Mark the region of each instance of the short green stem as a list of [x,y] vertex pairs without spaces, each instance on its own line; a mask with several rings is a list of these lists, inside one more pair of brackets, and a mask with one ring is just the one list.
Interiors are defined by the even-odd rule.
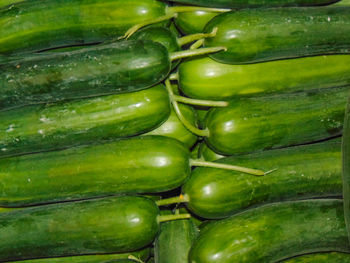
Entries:
[[193,99],[177,95],[173,95],[173,99],[179,102],[187,104],[195,105],[199,106],[216,107],[224,107],[228,106],[229,103],[225,101],[219,101],[205,100]]
[[243,167],[234,165],[220,163],[203,161],[198,159],[191,159],[190,161],[190,165],[193,166],[207,167],[214,168],[224,169],[234,171],[241,172],[253,175],[260,176],[264,176],[266,173],[260,170]]
[[182,46],[193,42],[198,40],[211,37],[215,37],[215,36],[217,32],[217,27],[215,27],[211,33],[200,33],[187,35],[183,37],[178,39],[177,41],[180,47],[181,46]]
[[204,39],[200,39],[194,43],[190,46],[190,50],[194,50],[199,48],[200,47],[204,44]]
[[170,59],[171,61],[178,60],[178,59],[190,57],[204,55],[214,53],[221,51],[225,51],[228,49],[224,47],[211,47],[209,48],[192,49],[181,51],[175,52],[170,54]]
[[177,72],[170,74],[169,77],[170,80],[178,80],[179,77],[178,72],[177,70]]
[[170,221],[183,219],[187,219],[191,218],[191,215],[189,214],[179,214],[177,215],[159,215],[157,219],[159,223],[164,222]]
[[156,201],[156,203],[158,206],[162,206],[169,205],[177,203],[182,203],[189,202],[189,199],[187,195],[180,195],[180,196],[168,198],[167,199],[163,199]]
[[136,256],[130,255],[129,254],[128,259],[130,259],[140,263],[144,263],[141,259],[134,257]]

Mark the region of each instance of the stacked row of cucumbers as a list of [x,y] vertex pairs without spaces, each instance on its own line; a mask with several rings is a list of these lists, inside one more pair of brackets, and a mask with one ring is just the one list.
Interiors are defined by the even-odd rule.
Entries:
[[175,263],[350,262],[350,106],[345,110],[350,89],[350,3],[345,0],[336,3],[332,0],[182,0],[169,2],[154,0],[0,0],[0,262],[44,263],[129,263],[142,262]]

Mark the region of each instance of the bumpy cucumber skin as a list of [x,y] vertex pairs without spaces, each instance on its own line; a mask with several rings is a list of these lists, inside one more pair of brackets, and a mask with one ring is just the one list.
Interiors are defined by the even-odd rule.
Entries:
[[116,39],[121,36],[131,27],[136,24],[165,15],[166,5],[160,1],[150,0],[108,0],[102,2],[98,0],[80,1],[60,0],[56,1],[44,0],[37,0],[33,1],[24,1],[0,10],[0,28],[2,28],[0,35],[0,54],[7,55],[17,52],[37,51],[38,50],[69,45],[77,45],[100,42],[111,39]]
[[183,12],[179,13],[175,19],[175,22],[179,29],[185,34],[191,34],[202,33],[206,24],[214,17],[220,13],[215,12],[203,11],[193,11],[191,12]]
[[318,253],[306,255],[299,256],[288,260],[284,260],[283,263],[350,263],[350,254],[346,253],[334,252],[329,252],[327,253]]
[[160,136],[145,136],[121,140],[104,144],[73,148],[65,150],[33,154],[16,157],[4,158],[0,160],[0,179],[1,183],[0,194],[0,206],[11,207],[68,200],[75,200],[126,193],[156,193],[174,189],[182,185],[190,173],[189,156],[189,150],[180,142],[171,138]]
[[[174,138],[180,141],[189,148],[190,148],[195,144],[197,140],[197,136],[195,135],[186,128],[178,118],[174,110],[171,107],[171,112],[169,117],[162,125],[155,129],[145,134],[146,135],[160,135],[169,137]],[[191,123],[195,125],[197,121],[196,114],[194,110],[191,106],[180,104],[179,107],[184,117]]]
[[18,260],[49,257],[126,252],[139,249],[151,243],[158,231],[157,216],[159,212],[158,208],[152,200],[142,197],[121,196],[117,197],[49,205],[20,209],[13,212],[0,214],[0,233],[1,237],[0,244],[0,260]]
[[229,155],[235,155],[276,148],[284,147],[312,142],[332,137],[340,134],[343,126],[344,116],[346,104],[346,100],[350,87],[344,87],[340,88],[334,88],[317,90],[301,93],[254,98],[232,100],[229,107],[214,109],[208,112],[206,120],[206,126],[209,130],[210,134],[206,139],[207,144],[218,153]]
[[48,105],[43,104],[37,105],[31,105],[6,111],[0,111],[0,158],[11,156],[43,151],[62,149],[69,147],[95,143],[110,140],[142,134],[156,128],[164,122],[168,117],[170,113],[170,105],[168,94],[162,84],[148,89],[130,93],[104,96],[73,101],[69,101]]
[[245,9],[222,14],[212,19],[205,28],[204,32],[212,32],[213,28],[217,28],[217,33],[215,37],[206,39],[204,43],[205,47],[220,46],[225,46],[228,51],[215,53],[209,56],[222,63],[237,64],[251,63],[315,55],[347,53],[350,53],[350,7],[314,7],[312,8],[286,8],[264,9]]
[[333,55],[331,56],[319,56],[282,60],[273,61],[262,63],[239,65],[222,64],[208,57],[198,58],[184,61],[178,68],[179,86],[185,95],[193,98],[217,100],[222,100],[229,99],[240,96],[260,96],[273,93],[279,93],[301,91],[311,89],[316,89],[350,85],[350,55]]
[[306,253],[326,251],[349,251],[349,245],[345,226],[342,201],[329,199],[312,200],[292,202],[285,202],[272,204],[249,210],[226,219],[207,224],[201,231],[199,236],[196,240],[191,249],[189,262],[194,263],[213,263],[217,262],[224,263],[240,262],[259,263],[264,263],[277,262],[286,258]]
[[140,90],[155,85],[167,76],[171,67],[169,55],[165,47],[158,43],[150,41],[125,41],[104,45],[100,45],[68,52],[35,55],[6,64],[0,65],[0,84],[1,88],[0,95],[0,109],[36,103],[54,102],[71,99],[129,92]]
[[160,263],[181,263],[188,262],[188,253],[190,249],[193,242],[198,235],[198,231],[195,225],[191,219],[186,219],[182,220],[178,220],[166,222],[161,224],[160,229],[160,233],[156,239],[154,244],[155,246],[155,262]]
[[268,203],[319,197],[338,197],[342,195],[341,154],[341,139],[337,139],[315,144],[272,150],[254,154],[229,157],[219,160],[218,162],[262,169],[264,171],[277,170],[263,177],[258,177],[236,172],[209,168],[195,168],[192,172],[190,179],[183,185],[183,194],[189,198],[188,207],[195,214],[204,218],[214,219],[227,217],[240,212],[251,207]]
[[342,153],[343,183],[343,190],[344,208],[344,212],[345,220],[348,232],[349,239],[350,241],[350,93],[347,95],[349,95],[346,109],[345,113],[344,124],[344,128],[342,140]]

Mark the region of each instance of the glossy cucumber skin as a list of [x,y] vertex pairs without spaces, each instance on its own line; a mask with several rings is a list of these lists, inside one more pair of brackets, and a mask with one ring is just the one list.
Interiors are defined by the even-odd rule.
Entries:
[[344,212],[345,220],[348,232],[349,239],[350,241],[350,93],[347,95],[349,95],[347,104],[345,112],[344,124],[344,128],[342,140],[342,154],[343,188],[344,210]]
[[201,230],[200,235],[191,248],[189,262],[194,263],[204,263],[211,262],[230,263],[235,262],[264,263],[277,262],[286,258],[306,253],[326,251],[349,251],[349,246],[345,226],[342,200],[320,199],[318,200],[312,200],[276,203],[253,209],[251,209],[239,214],[220,221],[214,221],[208,224]]
[[90,144],[132,136],[144,133],[156,128],[164,122],[170,116],[170,104],[168,94],[162,84],[151,88],[135,92],[122,94],[104,96],[71,101],[61,102],[57,104],[49,104],[31,105],[6,111],[0,111],[0,158],[17,155],[36,152],[63,149],[69,147]]
[[98,199],[39,206],[17,210],[13,212],[0,214],[0,233],[1,237],[0,244],[0,261],[64,256],[97,254],[126,252],[139,249],[151,243],[158,231],[157,216],[159,212],[158,208],[152,200],[143,197],[131,196],[122,196],[110,198]]
[[175,19],[175,23],[184,34],[191,34],[202,33],[206,24],[214,17],[220,13],[215,12],[203,11],[193,11],[191,12],[180,12]]
[[317,90],[292,94],[270,96],[255,98],[232,100],[227,108],[219,108],[211,110],[207,115],[206,122],[206,126],[209,130],[209,135],[206,139],[208,146],[217,152],[226,155],[235,155],[294,145],[303,144],[337,136],[341,133],[343,125],[346,102],[350,87],[343,87],[339,88],[334,88]]
[[329,252],[327,253],[318,253],[306,255],[298,256],[291,259],[288,259],[282,262],[286,263],[350,263],[350,254],[346,253],[334,252]]
[[198,235],[198,231],[194,223],[191,219],[185,219],[183,220],[176,220],[162,223],[160,227],[160,233],[156,239],[154,244],[155,248],[155,262],[160,263],[181,263],[188,262],[188,253],[190,249],[193,242]]
[[150,254],[150,248],[146,248],[138,251],[116,254],[112,254],[90,255],[81,256],[61,257],[53,258],[35,259],[23,261],[12,261],[15,263],[70,263],[106,263],[111,261],[109,260],[116,260],[127,259],[129,255],[132,255],[143,260],[149,259],[148,258]]
[[319,56],[291,59],[272,61],[261,63],[241,65],[233,65],[220,63],[208,57],[186,60],[178,67],[178,78],[179,86],[185,95],[193,98],[217,100],[225,100],[240,96],[262,96],[266,94],[292,92],[349,85],[350,83],[350,55],[332,55],[328,56]]
[[64,0],[53,1],[47,0],[34,0],[30,1],[25,1],[12,5],[7,8],[0,9],[0,28],[2,28],[0,35],[0,54],[4,55],[8,55],[12,53],[20,53],[70,45],[77,45],[100,42],[112,39],[116,39],[121,36],[131,27],[136,24],[165,15],[166,5],[160,1],[150,0],[109,0],[105,1],[91,0],[87,1],[77,0],[76,1]]
[[72,148],[64,150],[25,155],[16,157],[4,158],[0,160],[0,179],[1,183],[0,198],[0,206],[9,207],[82,199],[129,193],[156,193],[174,189],[183,184],[190,172],[189,157],[189,150],[180,142],[171,138],[160,136],[141,136],[103,144]]
[[35,55],[14,61],[0,66],[0,84],[2,88],[0,92],[0,109],[8,108],[30,104],[62,101],[63,100],[130,92],[140,90],[155,85],[166,77],[170,70],[171,66],[169,55],[165,47],[152,41],[124,41],[105,45],[100,45],[68,52]]
[[308,56],[346,53],[350,53],[350,7],[309,7],[305,8],[245,9],[222,14],[212,19],[205,27],[205,32],[212,32],[213,28],[217,27],[218,31],[215,37],[206,39],[204,43],[205,47],[220,46],[225,46],[227,51],[209,55],[219,62],[233,64],[242,64]]
[[188,207],[192,212],[201,217],[212,219],[224,218],[255,206],[259,206],[267,203],[324,197],[338,197],[342,195],[341,146],[340,139],[319,143],[266,151],[254,154],[229,157],[221,159],[217,162],[237,165],[245,167],[258,168],[264,171],[277,170],[263,177],[254,176],[236,172],[218,169],[196,167],[192,172],[191,177],[187,180],[182,189],[183,194],[189,198]]
[[[197,140],[197,136],[188,130],[182,123],[177,116],[172,107],[171,112],[169,117],[162,125],[155,129],[145,134],[146,135],[160,135],[170,137],[176,139],[180,141],[189,148],[193,146]],[[184,104],[179,104],[179,109],[180,107],[181,112],[186,119],[187,120],[194,125],[196,124],[197,120],[195,111],[192,107]]]

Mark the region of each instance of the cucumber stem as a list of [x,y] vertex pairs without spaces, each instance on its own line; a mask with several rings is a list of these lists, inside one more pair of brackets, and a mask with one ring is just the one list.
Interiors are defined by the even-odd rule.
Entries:
[[144,263],[141,259],[134,257],[136,256],[130,255],[129,254],[128,259],[130,259],[140,263]]
[[178,72],[177,70],[177,72],[170,74],[169,77],[170,80],[178,80],[179,77]]
[[200,47],[204,44],[204,39],[200,39],[198,40],[190,46],[190,50],[194,50],[199,48]]
[[190,166],[195,166],[206,167],[224,169],[234,171],[242,172],[245,173],[258,176],[264,176],[266,173],[260,170],[243,167],[234,165],[219,163],[203,161],[198,159],[190,159]]
[[213,107],[224,107],[228,106],[228,102],[224,101],[220,101],[204,100],[193,99],[177,95],[174,94],[172,98],[178,102],[179,102],[187,104],[202,106]]
[[176,215],[160,215],[157,217],[158,223],[170,221],[182,219],[187,219],[191,218],[191,215],[189,214],[180,214]]
[[180,203],[189,202],[189,199],[187,195],[183,195],[181,194],[180,196],[168,198],[167,199],[163,199],[156,201],[156,204],[159,206],[169,205],[177,203]]
[[199,129],[191,124],[182,114],[177,102],[174,98],[175,95],[174,94],[172,90],[170,80],[168,79],[165,80],[165,85],[169,95],[170,100],[173,106],[175,112],[177,116],[182,123],[189,131],[198,136],[209,136],[209,130],[207,129],[203,130]]
[[180,38],[177,41],[180,47],[181,46],[182,46],[198,40],[211,37],[215,37],[215,36],[217,32],[217,27],[215,27],[211,33],[200,33],[188,35]]
[[224,47],[210,47],[212,48],[207,48],[193,49],[175,52],[170,54],[170,60],[172,61],[177,60],[182,58],[186,58],[190,57],[197,56],[214,53],[221,51],[225,51],[228,49]]
[[194,12],[199,11],[210,12],[223,13],[231,11],[231,9],[215,8],[204,7],[194,6],[173,6],[171,7],[167,7],[166,10],[166,14],[180,13],[185,12]]

